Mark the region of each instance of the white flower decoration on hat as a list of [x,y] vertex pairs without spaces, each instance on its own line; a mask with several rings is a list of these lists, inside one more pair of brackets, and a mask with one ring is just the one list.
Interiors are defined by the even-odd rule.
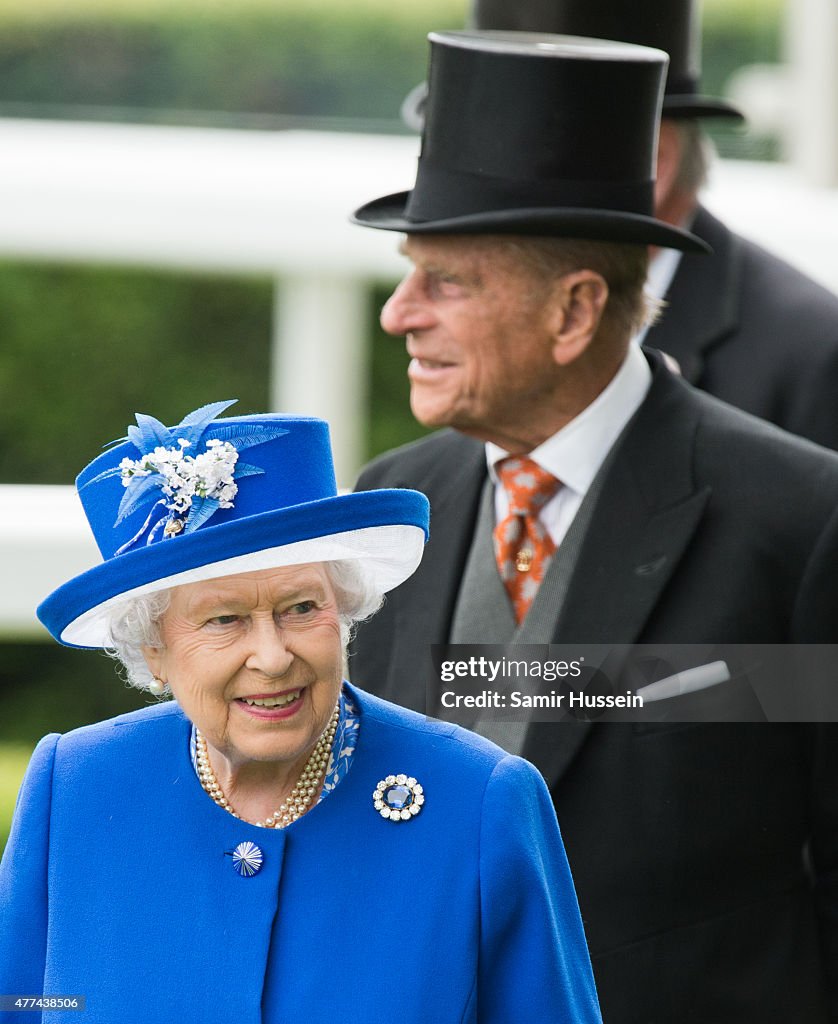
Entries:
[[[232,508],[238,489],[235,479],[264,473],[263,469],[237,461],[241,451],[288,433],[284,428],[268,424],[245,424],[213,423],[217,416],[236,401],[232,400],[206,405],[191,413],[177,426],[168,429],[155,417],[136,413],[137,426],[128,426],[128,435],[117,442],[130,441],[141,452],[138,459],[123,458],[119,465],[93,478],[86,486],[119,474],[126,489],[118,510],[115,526],[148,503],[153,505],[139,532],[118,550],[119,554],[132,547],[145,535],[145,544],[151,544],[162,535],[166,538],[193,531],[204,524],[219,508]],[[185,454],[190,448],[198,454]]]

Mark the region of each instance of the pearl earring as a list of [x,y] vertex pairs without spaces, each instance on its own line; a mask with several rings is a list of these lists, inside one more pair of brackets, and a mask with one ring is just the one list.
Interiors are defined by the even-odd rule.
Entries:
[[148,686],[148,690],[154,695],[159,696],[163,694],[167,688],[167,685],[158,677],[154,676]]

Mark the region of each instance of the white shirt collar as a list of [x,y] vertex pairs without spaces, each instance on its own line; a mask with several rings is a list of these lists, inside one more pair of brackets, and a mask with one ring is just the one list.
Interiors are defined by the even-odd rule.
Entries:
[[[631,345],[624,361],[617,373],[608,385],[587,408],[529,454],[532,459],[579,496],[584,496],[611,448],[625,426],[644,400],[651,383],[651,370],[638,346]],[[489,441],[485,446],[488,467],[493,483],[499,484],[495,465],[510,453]]]

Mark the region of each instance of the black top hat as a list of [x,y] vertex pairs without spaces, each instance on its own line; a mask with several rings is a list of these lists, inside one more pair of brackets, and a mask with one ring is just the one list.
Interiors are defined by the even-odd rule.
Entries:
[[[668,53],[670,61],[663,102],[663,116],[673,118],[711,117],[743,120],[743,114],[726,100],[700,95],[701,55],[700,24],[698,0],[644,0],[640,3],[630,3],[625,0],[473,0],[468,25],[472,29],[553,33],[616,40],[657,48]],[[402,105],[401,114],[407,125],[417,131],[421,130],[427,86],[424,81],[411,90]]]
[[505,0],[473,0],[469,26],[479,29],[558,33],[617,40],[661,49],[669,54],[670,61],[663,104],[663,115],[667,117],[721,117],[742,119],[742,113],[724,100],[700,95],[701,67],[699,1],[695,0],[643,0],[639,3],[630,3],[625,0],[519,0],[515,4]]
[[549,235],[654,245],[703,252],[707,247],[692,235],[655,219],[652,215],[655,159],[660,103],[667,58],[661,51],[627,44],[542,34],[458,31],[431,34],[428,102],[414,190],[380,198],[355,211],[354,221],[375,228],[412,233]]

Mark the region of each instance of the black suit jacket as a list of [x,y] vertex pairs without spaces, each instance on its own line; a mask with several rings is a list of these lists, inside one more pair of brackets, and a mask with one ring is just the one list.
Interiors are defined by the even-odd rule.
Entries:
[[700,207],[692,230],[713,247],[713,256],[684,255],[666,297],[667,305],[659,322],[647,333],[648,346],[670,353],[678,360],[685,378],[704,390],[744,410],[825,446],[838,449],[838,298],[794,268],[731,231],[704,209]]
[[[678,726],[574,723],[530,725],[524,754],[541,769],[551,789],[577,886],[606,1024],[727,1024],[838,1021],[838,743],[826,727],[727,724]],[[552,640],[557,643],[732,643],[835,642],[838,637],[838,456],[753,419],[691,388],[655,360],[652,389],[624,434],[598,502]],[[486,471],[482,445],[449,430],[379,458],[362,474],[359,488],[416,486],[432,501],[431,538],[418,573],[390,595],[382,611],[359,630],[350,666],[354,680],[391,699],[424,711],[430,644],[446,642]]]

